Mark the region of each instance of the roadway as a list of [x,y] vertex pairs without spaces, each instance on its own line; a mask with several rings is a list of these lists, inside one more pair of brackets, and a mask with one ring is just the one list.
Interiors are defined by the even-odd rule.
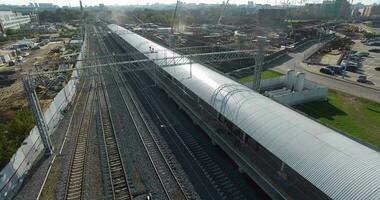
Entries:
[[288,69],[294,69],[297,71],[304,72],[306,75],[306,79],[326,86],[332,89],[340,91],[360,97],[380,102],[380,90],[369,87],[363,86],[357,83],[353,82],[352,83],[347,81],[341,80],[321,74],[315,73],[305,70],[304,66],[306,65],[303,62],[304,56],[318,48],[318,44],[314,44],[302,52],[293,53],[289,53],[290,59],[283,63],[277,66],[272,68],[274,70],[282,73],[286,73]]

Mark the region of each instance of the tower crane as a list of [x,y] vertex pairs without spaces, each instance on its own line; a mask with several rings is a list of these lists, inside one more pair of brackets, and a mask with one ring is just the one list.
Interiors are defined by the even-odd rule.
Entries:
[[174,31],[175,20],[177,16],[177,12],[179,7],[180,1],[181,0],[177,0],[175,9],[172,17],[171,24],[171,31],[173,35]]
[[224,14],[229,2],[229,0],[227,0],[221,13],[219,18],[217,22],[217,25],[221,25],[221,21],[224,15]]

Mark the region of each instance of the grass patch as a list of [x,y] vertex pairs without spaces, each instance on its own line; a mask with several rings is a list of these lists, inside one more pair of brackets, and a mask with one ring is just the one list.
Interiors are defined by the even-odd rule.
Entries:
[[29,133],[34,126],[34,122],[31,111],[24,109],[16,111],[15,116],[11,119],[1,124],[0,125],[0,169],[2,169],[9,161],[12,156],[17,150],[21,145],[23,141]]
[[359,139],[371,144],[380,148],[380,103],[379,103],[333,90],[329,90],[328,95],[328,101],[322,102],[315,102],[298,105],[295,108],[315,118],[324,124],[329,125]]
[[25,31],[24,29],[20,29],[12,30],[14,29],[10,29],[6,30],[6,37],[0,37],[0,43],[4,43],[11,40],[20,40],[26,38],[33,38],[38,36],[39,35],[37,32]]
[[[266,70],[262,72],[262,79],[266,79],[276,77],[283,75],[283,74],[280,73],[272,70]],[[239,79],[240,82],[243,83],[249,82],[254,80],[254,79],[253,75],[248,75],[250,76],[245,76]]]
[[73,29],[63,28],[59,33],[59,37],[64,38],[72,38],[74,36],[79,34],[79,29]]

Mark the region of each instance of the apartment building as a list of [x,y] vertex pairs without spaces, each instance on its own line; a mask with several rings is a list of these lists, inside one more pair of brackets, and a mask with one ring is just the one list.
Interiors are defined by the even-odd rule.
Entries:
[[15,13],[11,11],[0,11],[0,32],[5,32],[5,30],[10,29],[18,29],[23,25],[31,22],[31,19],[29,15],[23,15],[19,13]]

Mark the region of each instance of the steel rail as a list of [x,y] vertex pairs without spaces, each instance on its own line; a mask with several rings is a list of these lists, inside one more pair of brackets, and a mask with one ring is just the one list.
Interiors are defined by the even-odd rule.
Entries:
[[85,168],[87,156],[88,128],[93,111],[92,108],[90,113],[87,113],[87,107],[91,94],[91,82],[90,84],[88,94],[85,101],[79,124],[79,131],[76,137],[75,142],[75,148],[70,161],[70,165],[69,172],[67,178],[65,194],[65,199],[84,199],[84,186]]
[[133,199],[124,166],[123,160],[121,156],[118,142],[116,138],[115,128],[113,122],[111,113],[109,108],[110,108],[109,102],[107,100],[107,93],[104,87],[104,83],[103,76],[99,77],[99,82],[97,82],[98,98],[98,107],[100,115],[100,121],[102,126],[103,140],[105,143],[106,158],[107,160],[110,179],[113,196],[113,199],[128,200]]
[[[201,160],[194,153],[195,147],[199,148],[199,144],[194,147],[190,146],[189,145],[189,139],[185,140],[178,132],[174,126],[170,125],[171,126],[165,126],[165,130],[166,130],[172,139],[179,141],[185,149],[185,150],[193,159],[195,163],[201,170],[204,174],[216,174],[214,173],[210,173],[209,168]],[[144,92],[142,95],[145,99],[148,105],[152,110],[156,114],[157,118],[161,124],[171,124],[167,117],[165,113],[160,107],[157,102],[151,94]],[[223,194],[220,193],[219,190],[223,191],[224,195],[232,195],[232,193],[226,193],[223,184],[220,183],[220,179],[216,179],[213,175],[210,176],[207,176],[207,179],[214,184],[212,184],[215,188],[219,188],[218,191],[223,198]],[[141,79],[137,73],[131,73],[130,76],[134,81],[137,87],[145,85],[139,80]],[[154,79],[154,74],[147,74],[150,78]],[[234,190],[234,195],[237,195],[238,190]],[[244,199],[241,195],[238,198]],[[196,152],[199,151],[197,148]],[[162,76],[166,78],[166,76]],[[227,176],[222,176],[225,177]]]
[[[119,92],[122,98],[135,127],[143,144],[149,158],[163,188],[166,196],[169,199],[189,199],[186,194],[183,188],[170,165],[158,143],[153,134],[148,124],[139,107],[136,102],[136,101],[131,93],[126,87],[125,83],[122,80],[123,86],[120,86],[119,82],[116,79],[115,73],[120,77],[120,73],[115,72],[112,73],[113,80],[116,84]],[[124,87],[128,93],[132,103],[144,125],[144,126],[147,131],[148,135],[143,136],[145,132],[140,130],[136,120],[135,116],[132,112],[130,107],[121,90]],[[174,195],[172,194],[176,191],[171,188],[167,188],[168,181],[170,181],[170,177],[162,177],[165,175],[167,176],[169,173],[174,179],[175,183],[178,187],[181,192],[182,196]],[[165,168],[162,166],[158,166],[159,164],[157,161],[158,158],[152,156],[160,156],[163,160],[166,166],[170,173],[165,172]],[[104,49],[107,49],[106,45],[103,42]],[[167,190],[171,189],[171,191]]]

